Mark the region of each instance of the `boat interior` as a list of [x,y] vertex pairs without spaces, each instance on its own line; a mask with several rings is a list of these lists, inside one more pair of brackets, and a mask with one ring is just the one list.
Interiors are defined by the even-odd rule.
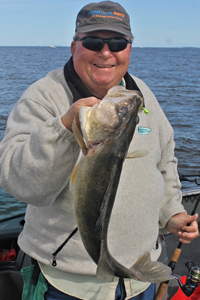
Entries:
[[11,261],[0,261],[0,300],[21,300],[23,287],[23,279],[21,273],[21,269],[28,266],[32,265],[31,258],[22,251],[19,247],[17,243],[18,236],[23,229],[24,221],[24,214],[15,217],[7,218],[0,223],[0,249],[15,249],[16,253],[16,258]]
[[[19,214],[21,215],[10,217],[0,221],[0,249],[7,249],[9,250],[14,249],[16,253],[16,257],[10,261],[0,261],[0,300],[21,300],[23,287],[23,279],[21,273],[21,269],[28,266],[32,265],[31,257],[24,253],[19,247],[17,243],[18,236],[23,229],[24,223],[24,218],[25,214]],[[188,189],[183,192],[183,203],[192,201],[198,203],[200,200],[200,188],[199,187],[192,189]],[[165,241],[163,239],[162,244],[162,252],[159,261],[160,261],[166,264],[168,263],[168,259],[167,254]]]

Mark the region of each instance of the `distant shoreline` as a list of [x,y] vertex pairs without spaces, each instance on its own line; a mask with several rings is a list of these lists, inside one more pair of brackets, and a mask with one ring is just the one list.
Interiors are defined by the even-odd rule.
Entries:
[[[172,47],[168,46],[134,46],[133,44],[132,48],[147,49],[151,48],[162,49],[160,48],[167,49],[192,49],[190,48],[200,49],[200,47],[192,46],[176,46]],[[53,49],[60,48],[68,48],[71,46],[56,46],[58,45],[52,46],[20,46],[16,45],[12,46],[0,45],[0,48],[20,48],[24,47],[35,48],[49,48]]]

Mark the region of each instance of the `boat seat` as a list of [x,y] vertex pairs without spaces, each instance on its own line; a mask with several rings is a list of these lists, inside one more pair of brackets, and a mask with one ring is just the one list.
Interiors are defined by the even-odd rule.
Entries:
[[3,300],[21,300],[23,288],[23,278],[20,272],[12,271],[2,271],[4,272],[0,272],[0,299]]
[[32,263],[31,258],[27,255],[20,249],[19,248],[17,255],[17,257],[15,261],[2,262],[0,264],[0,300],[21,300],[22,296],[23,286],[23,277],[21,273],[21,269],[28,266],[32,265]]
[[20,249],[17,242],[18,237],[23,228],[24,222],[24,214],[15,217],[8,218],[0,222],[0,248],[10,250],[14,248],[16,252],[16,258],[11,261],[0,261],[0,300],[21,300],[23,288],[23,278],[21,274],[21,269],[28,266],[32,265],[31,258]]

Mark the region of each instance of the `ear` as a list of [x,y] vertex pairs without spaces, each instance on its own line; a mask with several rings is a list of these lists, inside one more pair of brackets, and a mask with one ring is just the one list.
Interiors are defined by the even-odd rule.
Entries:
[[71,52],[73,58],[74,56],[74,55],[76,48],[76,43],[74,40],[71,44]]

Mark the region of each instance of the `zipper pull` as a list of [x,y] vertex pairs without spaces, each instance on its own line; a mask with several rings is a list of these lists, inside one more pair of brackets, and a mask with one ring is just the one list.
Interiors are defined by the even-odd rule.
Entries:
[[53,259],[52,266],[55,267],[57,266],[56,257],[56,255],[53,255]]

